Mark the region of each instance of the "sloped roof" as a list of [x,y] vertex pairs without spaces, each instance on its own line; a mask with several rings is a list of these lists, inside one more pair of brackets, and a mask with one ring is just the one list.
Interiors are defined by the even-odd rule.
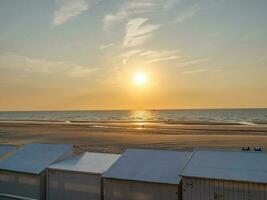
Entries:
[[15,150],[16,146],[14,145],[10,145],[0,144],[0,159],[1,159],[7,154]]
[[52,164],[54,165],[49,166],[49,169],[63,170],[67,171],[80,172],[88,173],[101,174],[109,168],[120,156],[121,155],[113,154],[93,153],[85,153],[82,155],[67,159],[58,163]]
[[189,159],[191,154],[190,152],[167,151],[155,150],[146,150],[130,149],[125,152],[103,175],[103,177],[108,178],[120,179],[129,180],[160,183],[174,184],[178,184],[181,180],[180,174],[185,165]]
[[267,154],[262,152],[253,152],[235,151],[213,150],[196,150],[193,154],[190,160],[184,170],[181,176],[202,178],[217,179],[238,181],[252,182],[261,183],[267,183]]
[[27,144],[22,147],[15,152],[10,156],[1,161],[0,162],[0,169],[3,170],[13,171],[20,172],[35,174],[39,174],[44,170],[51,164],[58,160],[73,148],[72,145],[56,144]]

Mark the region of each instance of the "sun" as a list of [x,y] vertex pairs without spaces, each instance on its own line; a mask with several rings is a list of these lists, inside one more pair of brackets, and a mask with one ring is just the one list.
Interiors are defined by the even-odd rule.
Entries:
[[143,73],[138,73],[134,75],[133,78],[133,83],[137,85],[144,85],[147,81],[147,76]]

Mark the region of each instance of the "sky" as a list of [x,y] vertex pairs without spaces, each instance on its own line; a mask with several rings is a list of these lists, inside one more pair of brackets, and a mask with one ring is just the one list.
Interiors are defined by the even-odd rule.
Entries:
[[[6,111],[17,110],[35,110],[130,109],[164,109],[179,108],[183,109],[206,108],[244,108],[267,107],[267,0],[102,0],[0,0],[0,110]],[[145,79],[141,84],[137,84],[133,81],[139,74]]]

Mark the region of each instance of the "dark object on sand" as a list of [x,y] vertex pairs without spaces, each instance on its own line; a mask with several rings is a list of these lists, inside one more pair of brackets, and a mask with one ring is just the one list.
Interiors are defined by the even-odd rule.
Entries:
[[245,147],[243,146],[242,150],[245,151],[250,151],[250,147],[249,146]]
[[262,150],[262,148],[260,147],[256,147],[255,146],[254,151],[258,151],[261,152]]

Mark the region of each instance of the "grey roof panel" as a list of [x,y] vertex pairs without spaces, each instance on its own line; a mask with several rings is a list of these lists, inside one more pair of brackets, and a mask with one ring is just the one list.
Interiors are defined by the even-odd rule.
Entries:
[[15,152],[10,156],[1,161],[0,162],[0,169],[2,170],[6,170],[20,172],[35,174],[39,174],[44,170],[51,164],[58,160],[61,156],[65,155],[68,152],[73,148],[72,145],[56,144],[27,144],[22,147]]
[[1,144],[0,147],[0,158],[3,157],[8,153],[13,151],[14,149],[15,151],[16,146],[14,145],[7,145]]
[[238,151],[208,150],[196,150],[184,170],[181,176],[192,177],[204,178],[215,179],[227,180],[240,181],[261,183],[267,183],[267,154],[260,152],[248,152]]
[[190,152],[167,151],[153,150],[146,150],[130,149],[125,152],[103,175],[103,177],[108,178],[120,179],[129,180],[160,183],[174,184],[178,184],[181,180],[180,174],[185,165],[189,159],[191,154]]
[[85,153],[82,155],[67,159],[58,163],[52,164],[54,165],[49,166],[49,169],[63,170],[68,171],[80,172],[89,173],[101,174],[107,170],[120,156],[121,155],[113,154],[93,153]]

